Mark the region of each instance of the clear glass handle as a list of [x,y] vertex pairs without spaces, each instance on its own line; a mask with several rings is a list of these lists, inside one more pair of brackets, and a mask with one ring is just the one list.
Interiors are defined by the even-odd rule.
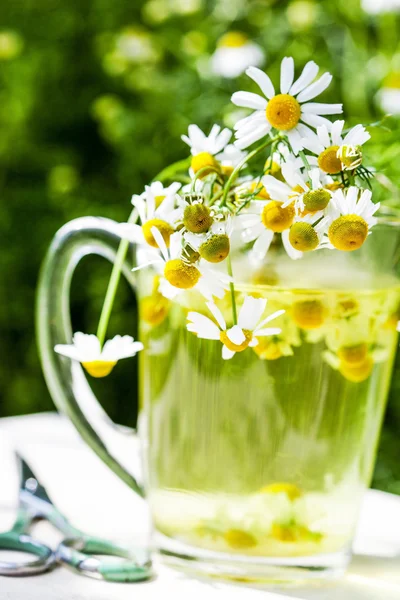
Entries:
[[[138,494],[143,495],[143,490],[133,475],[115,454],[113,441],[118,437],[117,447],[135,444],[135,431],[119,426],[112,422],[100,405],[89,385],[81,365],[54,352],[54,345],[72,343],[72,332],[70,314],[70,285],[74,271],[81,259],[91,253],[104,257],[113,263],[121,240],[118,224],[109,219],[94,217],[84,217],[72,221],[61,228],[54,238],[44,262],[39,282],[37,299],[36,314],[37,337],[42,366],[49,391],[57,407],[69,417],[83,439],[114,472]],[[134,245],[130,245],[127,256],[131,259],[123,264],[122,271],[129,284],[134,288],[134,277],[131,271],[135,250]],[[132,452],[125,452],[125,456],[132,461]]]

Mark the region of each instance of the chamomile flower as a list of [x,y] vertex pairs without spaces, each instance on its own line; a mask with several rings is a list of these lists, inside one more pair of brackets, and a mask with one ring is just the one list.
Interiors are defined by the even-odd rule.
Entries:
[[327,237],[327,233],[330,222],[330,219],[324,218],[323,211],[318,212],[295,217],[294,222],[289,231],[289,243],[297,250],[301,252],[306,252],[323,248],[328,248],[332,249],[333,247]]
[[94,377],[99,378],[107,376],[112,370],[119,360],[133,356],[138,352],[143,349],[143,344],[134,340],[134,338],[128,335],[123,336],[117,335],[113,339],[106,341],[102,349],[99,339],[95,335],[76,332],[73,337],[73,344],[57,344],[54,349],[57,353],[70,358],[81,363],[87,372]]
[[188,135],[182,135],[181,138],[186,144],[188,144],[191,150],[191,154],[194,156],[202,152],[206,152],[214,156],[224,150],[224,149],[229,142],[232,136],[232,133],[227,127],[221,131],[221,126],[214,124],[208,136],[195,124],[190,124],[188,130]]
[[362,161],[362,151],[361,146],[372,137],[361,124],[354,126],[343,138],[342,133],[344,125],[344,121],[338,120],[332,124],[330,134],[327,127],[323,125],[317,128],[317,135],[302,140],[303,146],[318,156],[318,165],[322,171],[331,175],[339,173],[343,170],[353,169],[360,165]]
[[250,65],[262,66],[265,59],[265,54],[262,48],[257,44],[251,41],[244,33],[237,31],[231,31],[222,36],[218,42],[218,45],[211,59],[211,65],[213,73],[222,77],[229,78],[235,78],[242,74]]
[[328,207],[326,215],[329,221],[328,236],[330,242],[337,249],[345,251],[351,251],[356,250],[362,246],[370,232],[370,230],[377,222],[377,218],[373,216],[380,206],[380,203],[375,204],[371,201],[372,193],[370,190],[360,190],[355,186],[348,188],[347,193],[340,189],[335,192]]
[[134,195],[131,201],[132,205],[136,207],[140,218],[141,226],[132,224],[130,228],[134,239],[139,243],[145,242],[153,247],[158,247],[151,233],[151,228],[156,227],[161,233],[167,246],[169,245],[169,239],[174,231],[174,224],[182,212],[175,208],[175,197],[177,192],[180,188],[181,184],[176,182],[165,188],[161,182],[154,182],[149,186],[145,186],[145,191],[140,195]]
[[272,128],[286,135],[295,154],[303,148],[302,139],[314,134],[310,127],[315,128],[323,124],[329,125],[329,121],[321,115],[337,114],[342,112],[342,104],[328,104],[309,102],[324,91],[330,84],[332,77],[328,72],[312,84],[318,72],[319,68],[312,60],[306,64],[300,77],[294,82],[294,63],[293,58],[284,57],[281,67],[281,76],[280,93],[276,94],[275,89],[268,75],[256,67],[249,67],[246,71],[247,75],[257,83],[264,96],[246,91],[235,92],[232,97],[232,102],[239,106],[254,109],[253,114],[240,120],[235,126],[237,140],[235,144],[241,149],[246,148],[268,134]]
[[281,201],[283,209],[293,204],[296,215],[307,213],[314,213],[325,209],[329,203],[332,193],[326,186],[330,185],[334,181],[330,177],[324,174],[317,168],[313,168],[306,174],[301,171],[298,162],[291,162],[282,164],[281,171],[283,181],[279,181],[274,177],[267,175],[262,179],[263,183],[271,198]]
[[218,125],[214,124],[208,136],[195,124],[190,124],[188,130],[188,135],[182,135],[181,138],[190,147],[192,156],[191,163],[191,175],[195,174],[202,169],[204,177],[213,171],[218,171],[220,167],[219,163],[215,156],[224,150],[232,136],[232,132],[227,128],[223,129]]
[[289,257],[295,260],[302,257],[302,253],[293,248],[289,241],[289,230],[293,223],[295,216],[295,212],[293,203],[283,209],[283,203],[274,200],[263,202],[251,202],[248,212],[241,214],[237,217],[239,221],[242,232],[242,238],[245,243],[254,241],[252,252],[254,256],[259,260],[263,259],[268,251],[275,235],[281,233],[283,245]]
[[258,337],[262,337],[272,335],[277,335],[281,333],[281,328],[269,328],[265,327],[268,323],[285,312],[282,310],[277,311],[262,320],[262,316],[265,310],[267,304],[267,300],[249,296],[245,296],[242,306],[240,310],[237,324],[228,329],[226,322],[221,312],[213,302],[206,303],[215,320],[215,321],[197,312],[189,312],[187,328],[190,332],[195,333],[200,339],[218,340],[222,342],[223,346],[222,351],[222,357],[226,360],[232,358],[236,352],[242,352],[248,347],[255,347],[258,343]]
[[225,220],[215,220],[207,233],[201,234],[195,234],[188,232],[184,233],[184,239],[192,249],[198,252],[199,256],[208,262],[214,263],[218,263],[224,260],[228,255],[230,251],[230,239],[233,229],[232,217],[228,216]]
[[265,175],[262,179],[263,185],[271,199],[282,202],[284,208],[294,202],[298,196],[309,190],[309,186],[307,182],[307,175],[303,174],[301,170],[302,164],[301,158],[292,160],[289,156],[288,159],[280,165],[281,177],[279,180],[271,174]]
[[206,299],[211,300],[213,296],[223,298],[226,289],[228,289],[231,277],[223,273],[213,271],[201,261],[197,260],[190,262],[191,258],[187,252],[183,252],[182,243],[182,232],[175,232],[170,239],[170,248],[165,243],[163,237],[156,227],[152,227],[152,234],[161,253],[154,251],[147,252],[146,261],[133,269],[134,271],[152,264],[160,269],[161,275],[159,281],[159,292],[168,299],[172,299],[182,292],[189,290],[198,290]]
[[387,359],[387,350],[383,348],[372,348],[366,343],[361,343],[351,346],[343,347],[335,352],[331,350],[327,350],[323,352],[323,357],[326,363],[333,369],[339,371],[344,378],[354,383],[360,383],[368,379],[372,372],[375,364],[383,362]]

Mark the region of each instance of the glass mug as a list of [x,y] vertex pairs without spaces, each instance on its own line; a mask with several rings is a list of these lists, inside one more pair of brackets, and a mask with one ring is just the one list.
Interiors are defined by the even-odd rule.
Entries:
[[[130,487],[148,499],[154,527],[154,546],[169,564],[193,572],[243,581],[286,582],[341,576],[348,563],[362,497],[371,480],[396,349],[400,301],[399,261],[400,257],[400,220],[382,219],[361,249],[350,253],[325,250],[308,254],[294,262],[278,247],[272,247],[263,265],[252,263],[251,255],[241,254],[232,258],[239,307],[245,293],[268,299],[267,311],[286,310],[272,325],[282,328],[281,334],[262,339],[258,346],[236,354],[231,360],[222,360],[220,342],[198,338],[186,328],[188,312],[194,310],[210,316],[199,293],[187,290],[170,302],[157,293],[157,275],[151,267],[132,273],[141,249],[130,246],[122,271],[138,297],[140,338],[145,347],[139,355],[140,366],[138,431],[142,453],[144,487],[140,486],[129,470],[114,457],[102,438],[108,430],[117,428],[98,405],[79,363],[54,353],[54,345],[72,342],[69,308],[69,288],[74,269],[83,256],[93,253],[114,261],[120,241],[118,225],[109,219],[86,217],[67,223],[56,235],[44,264],[38,291],[37,330],[44,375],[57,408],[67,414],[85,441]],[[229,293],[217,303],[229,324]],[[134,463],[134,457],[124,456],[124,464]],[[135,432],[124,430],[121,435],[135,436]]]

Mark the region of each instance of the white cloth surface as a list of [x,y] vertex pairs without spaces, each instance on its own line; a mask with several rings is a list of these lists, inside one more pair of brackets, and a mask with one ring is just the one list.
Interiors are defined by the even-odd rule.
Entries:
[[[175,600],[202,597],[206,594],[208,599],[287,600],[294,598],[305,600],[400,600],[400,498],[375,491],[369,491],[365,498],[354,548],[355,556],[346,577],[338,582],[298,588],[266,591],[242,586],[196,580],[170,569],[156,561],[156,576],[153,581],[133,584],[117,584],[93,580],[73,573],[61,567],[48,574],[26,578],[0,578],[0,600],[117,600],[131,599],[142,600],[163,598],[166,594]],[[149,539],[150,521],[146,504],[112,473],[103,464],[91,450],[86,447],[67,420],[53,413],[0,420],[0,531],[7,530],[13,523],[18,490],[18,478],[14,455],[16,449],[26,458],[58,507],[74,525],[88,533],[103,536],[126,543],[147,543]],[[34,534],[50,545],[57,543],[57,536],[50,526],[43,523],[37,527]]]

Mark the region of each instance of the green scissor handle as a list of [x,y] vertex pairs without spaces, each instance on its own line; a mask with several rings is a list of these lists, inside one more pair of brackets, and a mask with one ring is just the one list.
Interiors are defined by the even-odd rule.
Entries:
[[[145,550],[136,549],[134,558],[131,551],[100,538],[84,536],[83,537],[67,538],[59,545],[56,552],[57,560],[72,568],[79,573],[96,578],[116,582],[133,582],[149,579],[152,575],[150,556]],[[98,558],[94,555],[105,555],[122,558],[126,560],[116,562]]]
[[55,553],[49,547],[34,539],[29,535],[15,531],[11,531],[6,533],[0,534],[0,549],[12,550],[25,552],[39,557],[34,560],[28,562],[0,561],[0,575],[8,575],[19,576],[39,574],[47,571],[55,565],[56,561]]

